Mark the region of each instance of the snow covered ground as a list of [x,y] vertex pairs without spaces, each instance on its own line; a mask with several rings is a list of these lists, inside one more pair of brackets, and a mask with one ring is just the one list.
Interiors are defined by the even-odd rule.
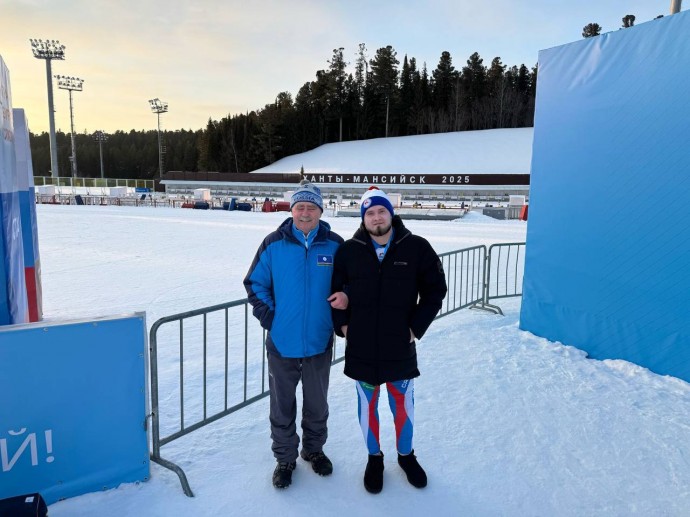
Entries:
[[[429,487],[420,491],[408,485],[395,461],[394,430],[385,400],[381,402],[382,446],[387,460],[382,494],[368,495],[361,483],[367,455],[356,417],[356,395],[353,382],[342,374],[342,363],[334,367],[331,375],[329,437],[325,450],[334,462],[334,475],[321,479],[300,459],[290,489],[275,491],[270,480],[274,462],[270,449],[267,398],[164,447],[161,454],[184,468],[196,497],[185,497],[175,474],[152,463],[151,481],[62,501],[49,507],[51,517],[71,516],[364,515],[517,515],[521,516],[640,515],[686,516],[690,514],[690,385],[675,378],[659,376],[625,361],[593,361],[580,351],[518,330],[520,299],[499,300],[505,317],[467,310],[436,320],[418,347],[422,375],[416,382],[416,419],[415,450],[429,477]],[[38,205],[45,318],[54,320],[146,310],[148,326],[161,316],[245,297],[242,279],[261,240],[281,222],[286,214],[273,214],[155,208]],[[408,221],[407,226],[428,239],[439,253],[481,244],[524,241],[525,222],[497,221],[472,212],[458,222]],[[323,217],[346,239],[354,232],[358,219]]]

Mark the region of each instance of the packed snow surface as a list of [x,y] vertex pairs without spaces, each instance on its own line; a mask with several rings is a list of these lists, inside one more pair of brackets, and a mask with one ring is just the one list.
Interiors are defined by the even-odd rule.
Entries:
[[[435,321],[418,346],[421,377],[416,380],[415,452],[428,474],[429,486],[421,491],[408,484],[395,460],[394,429],[385,398],[380,405],[382,446],[385,456],[384,490],[378,495],[367,494],[361,480],[368,455],[358,426],[355,384],[342,374],[342,362],[331,371],[329,437],[325,450],[334,463],[334,474],[321,479],[300,459],[290,488],[276,491],[270,483],[274,462],[270,447],[267,397],[162,448],[162,455],[184,468],[196,498],[185,497],[176,475],[152,462],[150,481],[61,501],[49,507],[51,517],[100,516],[336,515],[599,516],[690,516],[690,385],[676,378],[660,376],[626,361],[591,361],[582,351],[518,330],[520,298],[498,300],[506,316],[465,309]],[[57,320],[146,310],[148,326],[162,316],[246,297],[241,281],[263,237],[278,226],[287,214],[274,214],[153,208],[38,205],[38,215],[45,318]],[[427,238],[438,253],[484,244],[525,241],[525,222],[497,221],[472,212],[456,222],[406,221],[412,231]],[[352,235],[360,221],[354,218],[335,218],[325,212],[324,219],[346,239]],[[175,370],[174,355],[162,353],[162,370]],[[163,397],[162,404],[174,405],[176,400]]]

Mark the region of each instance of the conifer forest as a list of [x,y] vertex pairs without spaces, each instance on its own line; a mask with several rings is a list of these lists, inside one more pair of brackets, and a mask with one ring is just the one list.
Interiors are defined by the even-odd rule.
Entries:
[[[456,67],[449,52],[443,51],[433,69],[406,55],[400,58],[392,45],[377,49],[371,56],[365,45],[361,43],[350,61],[344,48],[334,49],[323,70],[319,70],[295,93],[283,91],[261,108],[246,113],[232,114],[218,120],[209,119],[206,127],[195,130],[162,130],[164,170],[192,171],[249,172],[270,164],[283,157],[310,150],[327,143],[375,138],[459,131],[532,126],[538,67],[507,65],[497,56],[487,63],[476,52],[469,56],[463,66]],[[131,130],[111,132],[102,146],[105,178],[151,179],[158,176],[158,136],[155,130],[139,131]],[[99,144],[91,133],[75,134],[78,159],[78,176],[83,177],[100,177]],[[50,166],[49,134],[30,134],[34,175],[48,177]],[[70,133],[57,132],[58,165],[61,171],[70,171]]]

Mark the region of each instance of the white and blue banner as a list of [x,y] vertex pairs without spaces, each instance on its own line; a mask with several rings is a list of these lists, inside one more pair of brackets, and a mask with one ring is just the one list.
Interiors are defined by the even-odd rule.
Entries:
[[686,11],[540,52],[531,176],[530,203],[520,328],[546,338],[580,348],[596,359],[625,359],[661,374],[672,375],[690,382],[690,172],[690,37],[690,12]]
[[28,304],[26,288],[21,220],[16,166],[9,72],[0,55],[0,224],[0,325],[29,322]]
[[147,425],[147,350],[145,314],[137,314],[49,324],[29,324],[0,327],[0,499],[28,493],[40,492],[48,503],[90,492],[116,487],[121,483],[148,480],[150,473]]
[[13,117],[16,163],[23,242],[23,249],[26,287],[29,316],[29,321],[34,322],[42,320],[42,290],[38,238],[38,230],[36,210],[36,202],[28,123],[23,109],[13,108]]

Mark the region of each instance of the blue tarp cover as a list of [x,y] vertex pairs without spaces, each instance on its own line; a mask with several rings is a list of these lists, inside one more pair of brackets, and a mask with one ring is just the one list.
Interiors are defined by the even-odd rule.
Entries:
[[690,228],[690,148],[688,144],[690,123],[690,11],[540,52],[523,297],[520,327],[537,335],[585,350],[594,359],[616,358],[632,361],[661,374],[669,374],[690,381]]

